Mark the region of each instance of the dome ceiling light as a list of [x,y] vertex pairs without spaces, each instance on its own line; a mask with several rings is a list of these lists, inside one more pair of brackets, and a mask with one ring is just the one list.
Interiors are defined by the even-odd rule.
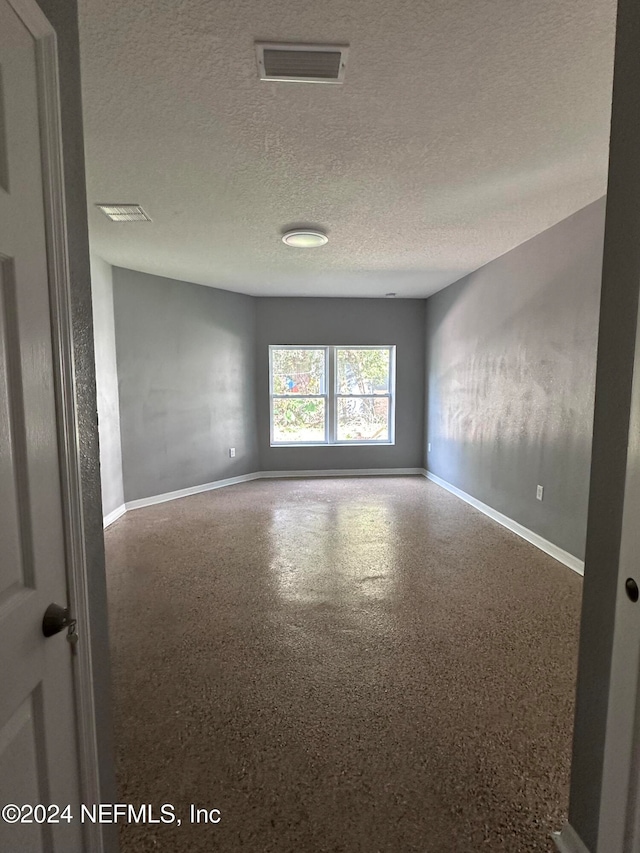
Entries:
[[321,231],[309,229],[297,229],[286,232],[282,237],[282,240],[287,246],[299,248],[314,248],[326,245],[328,242],[328,237]]

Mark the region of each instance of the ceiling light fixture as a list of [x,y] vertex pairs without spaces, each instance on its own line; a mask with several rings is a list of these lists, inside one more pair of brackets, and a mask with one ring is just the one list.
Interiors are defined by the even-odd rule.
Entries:
[[117,204],[97,203],[96,205],[111,221],[120,222],[151,221],[151,219],[139,204]]
[[299,248],[313,248],[322,246],[328,244],[328,237],[322,231],[307,229],[301,230],[294,230],[286,232],[282,237],[282,241],[288,246]]

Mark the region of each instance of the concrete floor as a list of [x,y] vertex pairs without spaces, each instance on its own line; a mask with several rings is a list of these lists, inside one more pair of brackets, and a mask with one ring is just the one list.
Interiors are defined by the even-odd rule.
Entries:
[[[410,478],[256,481],[132,512],[106,531],[119,794],[121,803],[173,804],[183,824],[122,828],[122,851],[288,853],[455,853],[551,851],[549,832],[560,827],[566,813],[581,590],[580,577],[429,481]],[[188,813],[190,805],[222,811],[219,825],[191,824]]]

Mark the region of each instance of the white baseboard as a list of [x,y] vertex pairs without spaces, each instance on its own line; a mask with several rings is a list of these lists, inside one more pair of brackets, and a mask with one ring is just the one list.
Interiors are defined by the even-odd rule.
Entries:
[[126,508],[125,504],[122,504],[103,518],[103,526],[105,529],[123,515],[125,514]]
[[183,489],[136,500],[126,502],[126,511],[142,508],[213,490],[261,478],[261,472],[257,472],[224,479]]
[[425,476],[430,480],[463,500],[486,515],[540,549],[580,575],[584,575],[584,562],[573,555],[545,539],[539,535],[461,490],[429,471],[425,471]]
[[560,833],[552,833],[553,840],[559,853],[589,853],[588,849],[572,826],[568,822]]
[[309,478],[346,477],[387,476],[415,476],[423,474],[424,469],[420,468],[372,468],[370,469],[336,469],[314,470],[272,471],[265,471],[259,472],[259,478],[264,479]]
[[336,469],[314,470],[272,471],[259,471],[231,478],[216,481],[184,489],[127,502],[104,519],[105,527],[117,519],[126,511],[138,509],[229,486],[258,479],[320,478],[325,477],[396,476],[419,476],[425,473],[423,468],[378,468],[374,469]]

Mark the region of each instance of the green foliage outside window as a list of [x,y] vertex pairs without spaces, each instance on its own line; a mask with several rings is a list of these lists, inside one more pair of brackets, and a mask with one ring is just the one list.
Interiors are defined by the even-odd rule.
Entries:
[[326,381],[325,372],[325,349],[274,349],[272,353],[272,386],[274,394],[290,395],[290,398],[273,399],[273,436],[275,441],[288,441],[309,442],[325,440],[325,400],[320,397],[316,399],[301,399],[295,395],[322,395],[325,390]]
[[[271,352],[272,412],[272,439],[276,442],[323,442],[327,440],[326,420],[328,415],[326,397],[328,381],[326,374],[326,348],[308,349],[273,348]],[[390,391],[390,350],[385,348],[373,349],[339,348],[335,350],[335,366],[337,435],[330,441],[390,441],[390,405],[388,395]]]

